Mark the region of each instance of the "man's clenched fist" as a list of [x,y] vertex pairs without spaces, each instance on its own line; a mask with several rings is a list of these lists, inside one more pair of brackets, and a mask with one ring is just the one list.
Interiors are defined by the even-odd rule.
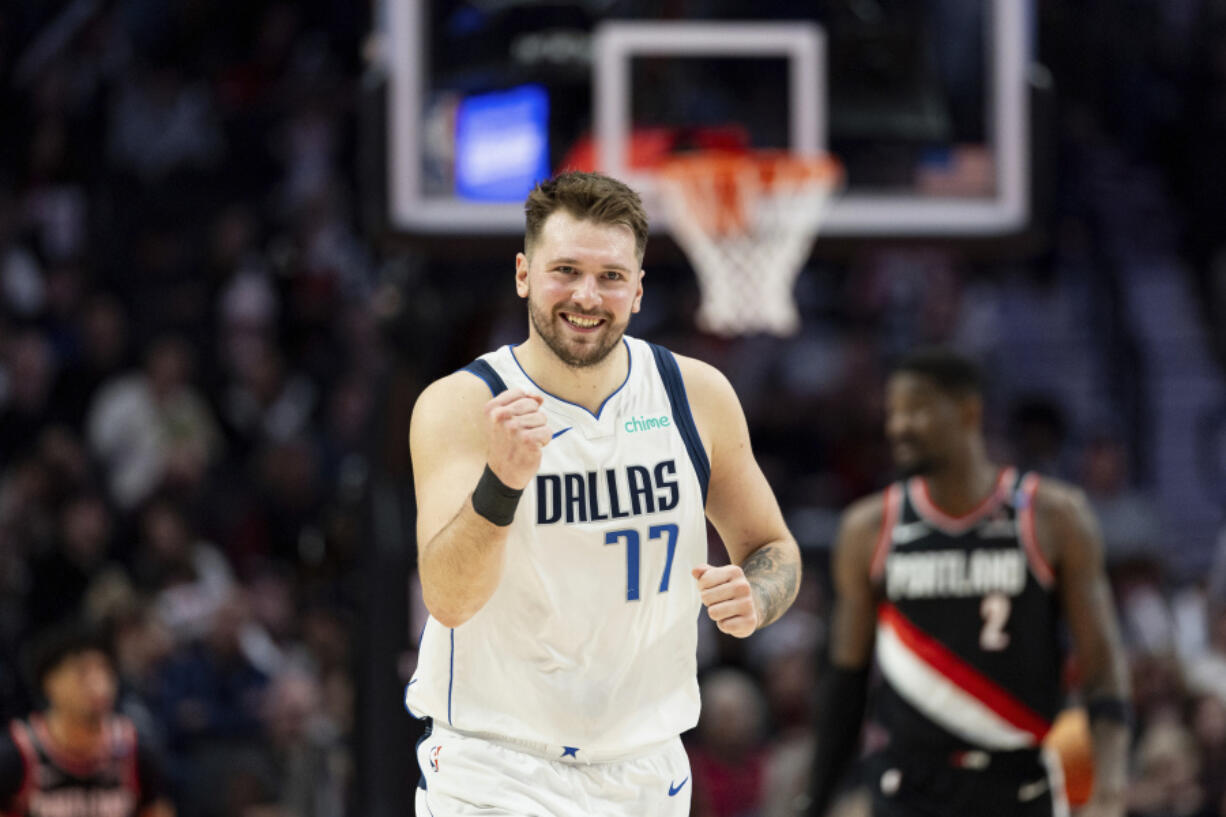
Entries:
[[717,625],[720,630],[730,635],[741,638],[748,637],[757,629],[761,618],[753,595],[752,588],[740,567],[736,565],[716,567],[704,564],[692,569],[692,575],[697,581],[703,605],[707,608],[708,615]]
[[485,406],[488,439],[487,463],[491,471],[508,487],[523,490],[539,470],[543,447],[552,440],[545,416],[540,409],[543,399],[540,395],[527,393],[521,389],[509,389],[491,399]]

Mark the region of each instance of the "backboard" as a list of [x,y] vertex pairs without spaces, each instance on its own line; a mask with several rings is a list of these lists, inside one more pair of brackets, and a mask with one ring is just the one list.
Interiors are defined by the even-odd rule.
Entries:
[[672,152],[718,147],[830,150],[846,167],[846,187],[827,215],[825,235],[987,237],[1021,230],[1027,223],[1029,154],[1026,73],[1029,48],[1028,0],[828,0],[807,4],[770,0],[747,3],[720,0],[685,4],[685,19],[663,13],[678,6],[644,0],[391,0],[383,8],[390,75],[389,200],[394,228],[410,233],[511,234],[523,229],[522,199],[534,180],[565,168],[600,169],[626,179],[643,192],[656,227],[667,227],[653,204],[653,167]]

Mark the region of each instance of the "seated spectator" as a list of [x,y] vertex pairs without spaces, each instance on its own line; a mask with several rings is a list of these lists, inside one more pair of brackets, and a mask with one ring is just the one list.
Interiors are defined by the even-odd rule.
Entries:
[[191,353],[183,339],[167,336],[153,344],[146,357],[144,370],[110,380],[99,389],[87,419],[89,445],[104,467],[111,495],[124,510],[132,510],[164,486],[190,489],[199,485],[207,468],[219,453],[220,435],[210,407],[191,384]]
[[243,652],[240,636],[248,615],[241,595],[234,593],[219,607],[212,618],[210,630],[200,639],[181,646],[167,660],[158,674],[158,713],[167,725],[172,753],[189,754],[209,743],[250,743],[260,735],[264,691],[269,677],[253,664]]
[[42,334],[32,329],[21,333],[11,340],[0,359],[0,463],[10,462],[31,449],[50,416],[50,393],[54,382],[56,362],[50,346]]
[[1209,636],[1208,643],[1201,654],[1190,659],[1185,669],[1187,683],[1190,689],[1198,694],[1212,696],[1226,706],[1226,606],[1210,607]]
[[703,706],[695,739],[688,748],[693,776],[692,813],[698,817],[749,817],[760,812],[763,803],[766,757],[763,741],[766,713],[762,694],[752,679],[739,670],[725,668],[710,672],[701,683]]
[[264,713],[269,755],[279,780],[279,802],[287,813],[299,817],[340,817],[344,812],[345,780],[349,773],[349,764],[340,729],[323,710],[323,691],[315,676],[292,670],[274,679],[269,688]]
[[228,562],[217,548],[198,537],[181,509],[168,500],[158,499],[147,506],[141,516],[141,537],[135,564],[136,574],[143,588],[151,594],[155,616],[177,642],[184,643],[205,635],[211,629],[213,616],[235,591],[235,580]]
[[1129,814],[1138,817],[1199,817],[1205,804],[1205,792],[1198,782],[1200,771],[1200,760],[1193,735],[1174,714],[1169,714],[1152,723],[1140,733],[1134,755],[1135,774],[1130,782],[1127,798]]
[[1160,538],[1160,521],[1153,501],[1149,494],[1130,485],[1129,453],[1125,443],[1114,435],[1102,434],[1091,440],[1086,447],[1083,457],[1081,482],[1102,529],[1105,554],[1109,567],[1128,560],[1154,559],[1162,542]]
[[65,619],[80,615],[81,602],[91,582],[109,558],[111,549],[112,518],[109,510],[99,495],[86,493],[76,496],[65,503],[59,514],[57,543],[54,551],[33,561],[31,568],[31,583],[26,607],[29,627],[35,632]]

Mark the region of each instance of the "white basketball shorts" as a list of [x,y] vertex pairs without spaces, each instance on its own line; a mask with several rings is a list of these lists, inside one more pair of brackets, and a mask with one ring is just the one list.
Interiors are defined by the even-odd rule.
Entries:
[[516,746],[450,730],[435,724],[430,734],[417,746],[417,757],[425,787],[416,791],[416,817],[462,817],[470,814],[485,817],[573,817],[580,814],[595,817],[688,817],[692,785],[688,757],[678,737],[640,756],[604,762],[585,762],[581,748],[572,752],[561,746],[558,760],[543,756],[543,752],[522,749]]

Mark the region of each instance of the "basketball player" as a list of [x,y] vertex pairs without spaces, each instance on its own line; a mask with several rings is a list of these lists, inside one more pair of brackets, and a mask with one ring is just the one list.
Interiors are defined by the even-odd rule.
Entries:
[[139,743],[132,722],[113,712],[117,686],[116,673],[103,640],[87,629],[73,625],[59,629],[47,635],[35,653],[35,680],[49,706],[44,711],[11,723],[8,731],[0,737],[0,814],[16,817],[173,817],[175,811],[161,791],[161,775],[151,754]]
[[[433,729],[418,747],[422,778],[417,795],[417,815],[688,815],[690,769],[678,735],[697,721],[696,616],[703,607],[723,632],[743,638],[780,617],[798,590],[800,554],[751,450],[745,417],[729,382],[712,367],[623,334],[642,297],[647,223],[638,195],[616,179],[570,172],[540,185],[527,198],[525,248],[516,258],[515,291],[528,302],[528,340],[494,351],[426,388],[414,408],[410,437],[418,506],[419,571],[429,616],[405,702],[411,713],[430,718]],[[707,517],[721,536],[733,563],[715,568],[707,563]]]
[[853,505],[844,515],[832,562],[835,590],[828,669],[821,687],[809,815],[822,816],[857,746],[866,702],[866,685],[873,648],[883,681],[874,699],[874,719],[885,731],[885,745],[866,760],[867,778],[875,817],[997,815],[1046,816],[1069,813],[1057,764],[1039,746],[1062,703],[1060,617],[1068,624],[1091,722],[1096,778],[1092,799],[1080,813],[1122,817],[1129,724],[1128,683],[1096,525],[1081,491],[1051,479],[996,466],[987,457],[982,429],[981,377],[975,364],[946,350],[925,350],[906,357],[888,379],[885,428],[903,480]]

